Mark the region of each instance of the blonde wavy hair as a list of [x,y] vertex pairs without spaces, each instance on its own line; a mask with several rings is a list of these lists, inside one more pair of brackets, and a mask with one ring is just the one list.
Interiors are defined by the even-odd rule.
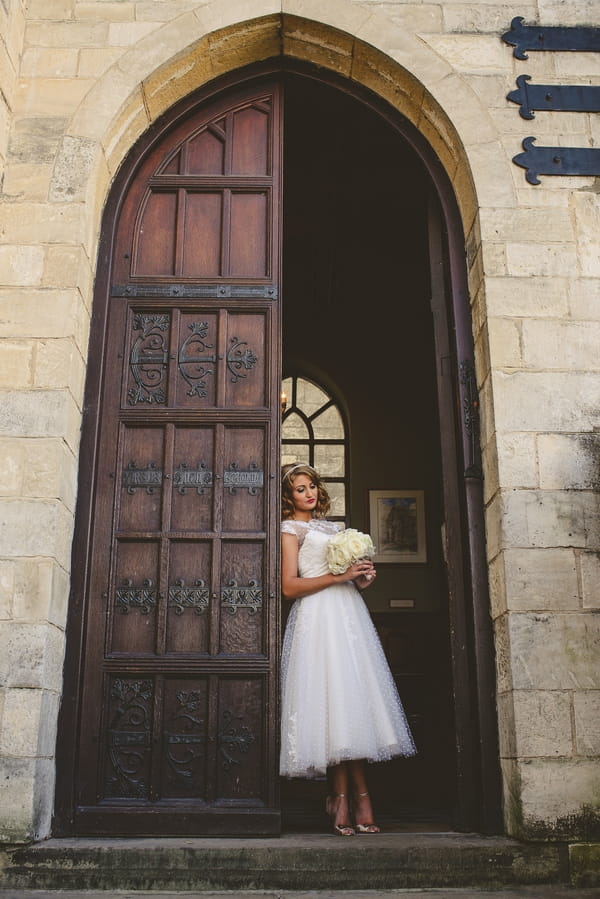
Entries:
[[292,491],[295,478],[300,475],[305,475],[311,479],[317,488],[317,501],[315,509],[315,517],[324,518],[330,510],[331,501],[326,486],[317,472],[310,465],[303,463],[291,463],[283,466],[281,471],[282,485],[282,520],[291,519],[295,513]]

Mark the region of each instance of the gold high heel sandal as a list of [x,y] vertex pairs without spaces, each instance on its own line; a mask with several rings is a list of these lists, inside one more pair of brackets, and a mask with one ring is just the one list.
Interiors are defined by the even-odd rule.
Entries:
[[[350,836],[355,835],[355,830],[353,826],[349,824],[337,824],[333,823],[333,829],[334,833],[341,836]],[[334,794],[326,797],[326,813],[333,818],[335,817],[335,812],[332,808],[333,800],[337,798],[346,798],[346,794]]]
[[[368,824],[363,824],[355,823],[355,832],[359,834],[377,834],[381,832],[380,827],[372,822]],[[358,797],[365,797],[369,795],[368,791],[363,793],[358,793]]]

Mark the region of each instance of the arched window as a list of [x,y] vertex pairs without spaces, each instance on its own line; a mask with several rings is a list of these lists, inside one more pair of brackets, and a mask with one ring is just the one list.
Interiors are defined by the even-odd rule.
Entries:
[[282,408],[285,404],[282,421],[282,464],[294,462],[306,462],[315,468],[326,482],[331,499],[331,509],[328,517],[339,520],[345,520],[348,507],[348,493],[346,456],[347,452],[345,427],[341,413],[334,401],[319,385],[298,375],[284,379],[282,386]]

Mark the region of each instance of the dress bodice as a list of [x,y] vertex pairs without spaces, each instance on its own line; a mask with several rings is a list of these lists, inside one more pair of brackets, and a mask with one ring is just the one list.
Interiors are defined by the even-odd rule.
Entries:
[[312,519],[308,521],[284,520],[281,527],[282,533],[294,534],[298,540],[299,549],[298,560],[298,573],[300,577],[315,577],[328,573],[326,554],[327,543],[332,536],[343,529],[343,525],[323,519]]

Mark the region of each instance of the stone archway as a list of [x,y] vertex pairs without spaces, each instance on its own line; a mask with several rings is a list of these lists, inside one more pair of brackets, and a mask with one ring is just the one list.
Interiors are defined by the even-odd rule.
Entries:
[[[317,64],[371,93],[406,121],[407,128],[416,141],[428,146],[427,162],[434,180],[438,186],[443,218],[456,224],[460,221],[460,231],[477,248],[477,223],[475,195],[466,155],[456,131],[431,95],[414,75],[379,50],[337,29],[288,15],[276,15],[231,26],[207,35],[140,83],[134,95],[129,94],[118,119],[102,137],[103,157],[106,175],[117,166],[136,133],[142,133],[149,123],[153,131],[160,131],[162,113],[176,101],[222,74],[233,71],[241,64],[281,57]],[[87,158],[93,161],[92,136],[83,136],[89,125],[88,113],[94,100],[93,91],[71,123],[70,143],[65,142],[63,152],[87,152]],[[461,239],[455,238],[448,271],[457,308],[465,305],[466,281]],[[440,84],[455,96],[465,92],[461,81],[443,63],[436,72]],[[464,344],[458,351],[460,361],[467,359],[471,333],[464,320],[459,335]],[[478,520],[471,552],[480,559],[483,534],[482,521]],[[490,699],[489,669],[481,696],[482,709]],[[484,659],[492,644],[488,640],[477,663],[481,673],[488,664]],[[119,77],[114,71],[111,76],[124,88],[126,63],[121,61]],[[474,577],[483,596],[486,575],[479,567]],[[65,191],[85,190],[85,185],[69,186],[67,177],[60,183]],[[478,500],[471,490],[470,506],[475,512]],[[415,48],[404,42],[403,52],[407,57]],[[421,49],[421,57],[431,57],[431,51]],[[99,191],[96,195],[96,212],[99,213]],[[112,82],[108,75],[102,89]],[[465,384],[465,392],[473,387]],[[465,436],[465,446],[471,443]],[[95,170],[91,161],[89,171]]]

